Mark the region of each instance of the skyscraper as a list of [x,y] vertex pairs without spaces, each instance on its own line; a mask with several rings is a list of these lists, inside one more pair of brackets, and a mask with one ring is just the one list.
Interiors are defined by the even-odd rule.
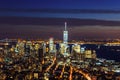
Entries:
[[38,53],[39,61],[42,62],[44,56],[43,52],[43,48],[39,48],[38,51]]
[[63,43],[67,44],[68,42],[68,35],[67,26],[67,22],[65,22],[65,30],[63,32]]
[[49,41],[49,51],[51,54],[54,50],[54,42],[53,38],[50,38]]
[[63,43],[60,44],[60,53],[64,55],[64,57],[65,57],[69,56],[69,52],[68,39],[68,35],[67,26],[67,22],[65,22],[65,30],[63,32]]

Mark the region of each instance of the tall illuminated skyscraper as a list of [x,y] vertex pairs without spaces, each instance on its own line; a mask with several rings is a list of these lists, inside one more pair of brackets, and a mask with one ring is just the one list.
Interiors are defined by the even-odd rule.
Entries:
[[63,32],[63,43],[67,44],[68,42],[68,35],[67,26],[67,22],[65,22],[65,30]]
[[67,22],[65,22],[65,30],[63,32],[63,43],[60,44],[60,53],[64,55],[64,57],[68,57],[70,55],[69,52],[68,39],[68,35],[67,26]]
[[49,41],[49,52],[53,52],[54,48],[54,43],[53,38],[50,38]]

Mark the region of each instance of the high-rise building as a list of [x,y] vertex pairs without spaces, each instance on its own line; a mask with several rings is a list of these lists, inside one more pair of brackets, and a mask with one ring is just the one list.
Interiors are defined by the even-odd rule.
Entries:
[[63,43],[60,44],[60,53],[64,55],[64,57],[66,57],[70,55],[69,52],[68,39],[68,35],[67,26],[67,22],[65,22],[65,30],[63,32]]
[[63,32],[63,43],[67,44],[68,42],[68,35],[67,26],[67,22],[65,22],[65,30]]
[[92,51],[90,50],[86,50],[85,53],[85,58],[87,58],[91,59],[92,57]]
[[80,51],[79,58],[80,60],[84,60],[85,58],[85,53],[86,49],[85,51],[86,48],[84,47],[80,47]]
[[76,53],[80,53],[80,45],[76,44],[72,45],[72,53],[74,51]]
[[43,43],[43,52],[45,55],[46,51],[46,43]]
[[42,62],[44,56],[43,52],[43,48],[39,48],[38,53],[39,61]]
[[28,45],[27,42],[24,46],[25,56],[29,56],[30,52],[30,45]]
[[49,51],[50,53],[53,52],[54,48],[54,43],[53,38],[50,38],[49,41]]
[[78,44],[73,44],[71,50],[72,48],[71,53],[71,55],[75,57],[77,59],[81,58],[80,57],[80,45]]

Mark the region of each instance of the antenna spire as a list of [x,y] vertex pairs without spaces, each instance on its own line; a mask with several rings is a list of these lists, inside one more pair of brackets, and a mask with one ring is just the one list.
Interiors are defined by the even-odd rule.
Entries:
[[67,22],[65,22],[65,32],[67,29]]

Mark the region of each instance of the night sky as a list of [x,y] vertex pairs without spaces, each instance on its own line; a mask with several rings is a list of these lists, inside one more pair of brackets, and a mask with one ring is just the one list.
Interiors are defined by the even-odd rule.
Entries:
[[120,38],[120,0],[1,0],[0,3],[0,39],[5,38],[13,38],[36,39],[40,38],[41,39],[48,39],[49,37],[53,37],[56,39],[62,39],[62,32],[64,28],[64,22],[67,22],[68,24],[69,38],[70,40],[91,39],[116,39]]

